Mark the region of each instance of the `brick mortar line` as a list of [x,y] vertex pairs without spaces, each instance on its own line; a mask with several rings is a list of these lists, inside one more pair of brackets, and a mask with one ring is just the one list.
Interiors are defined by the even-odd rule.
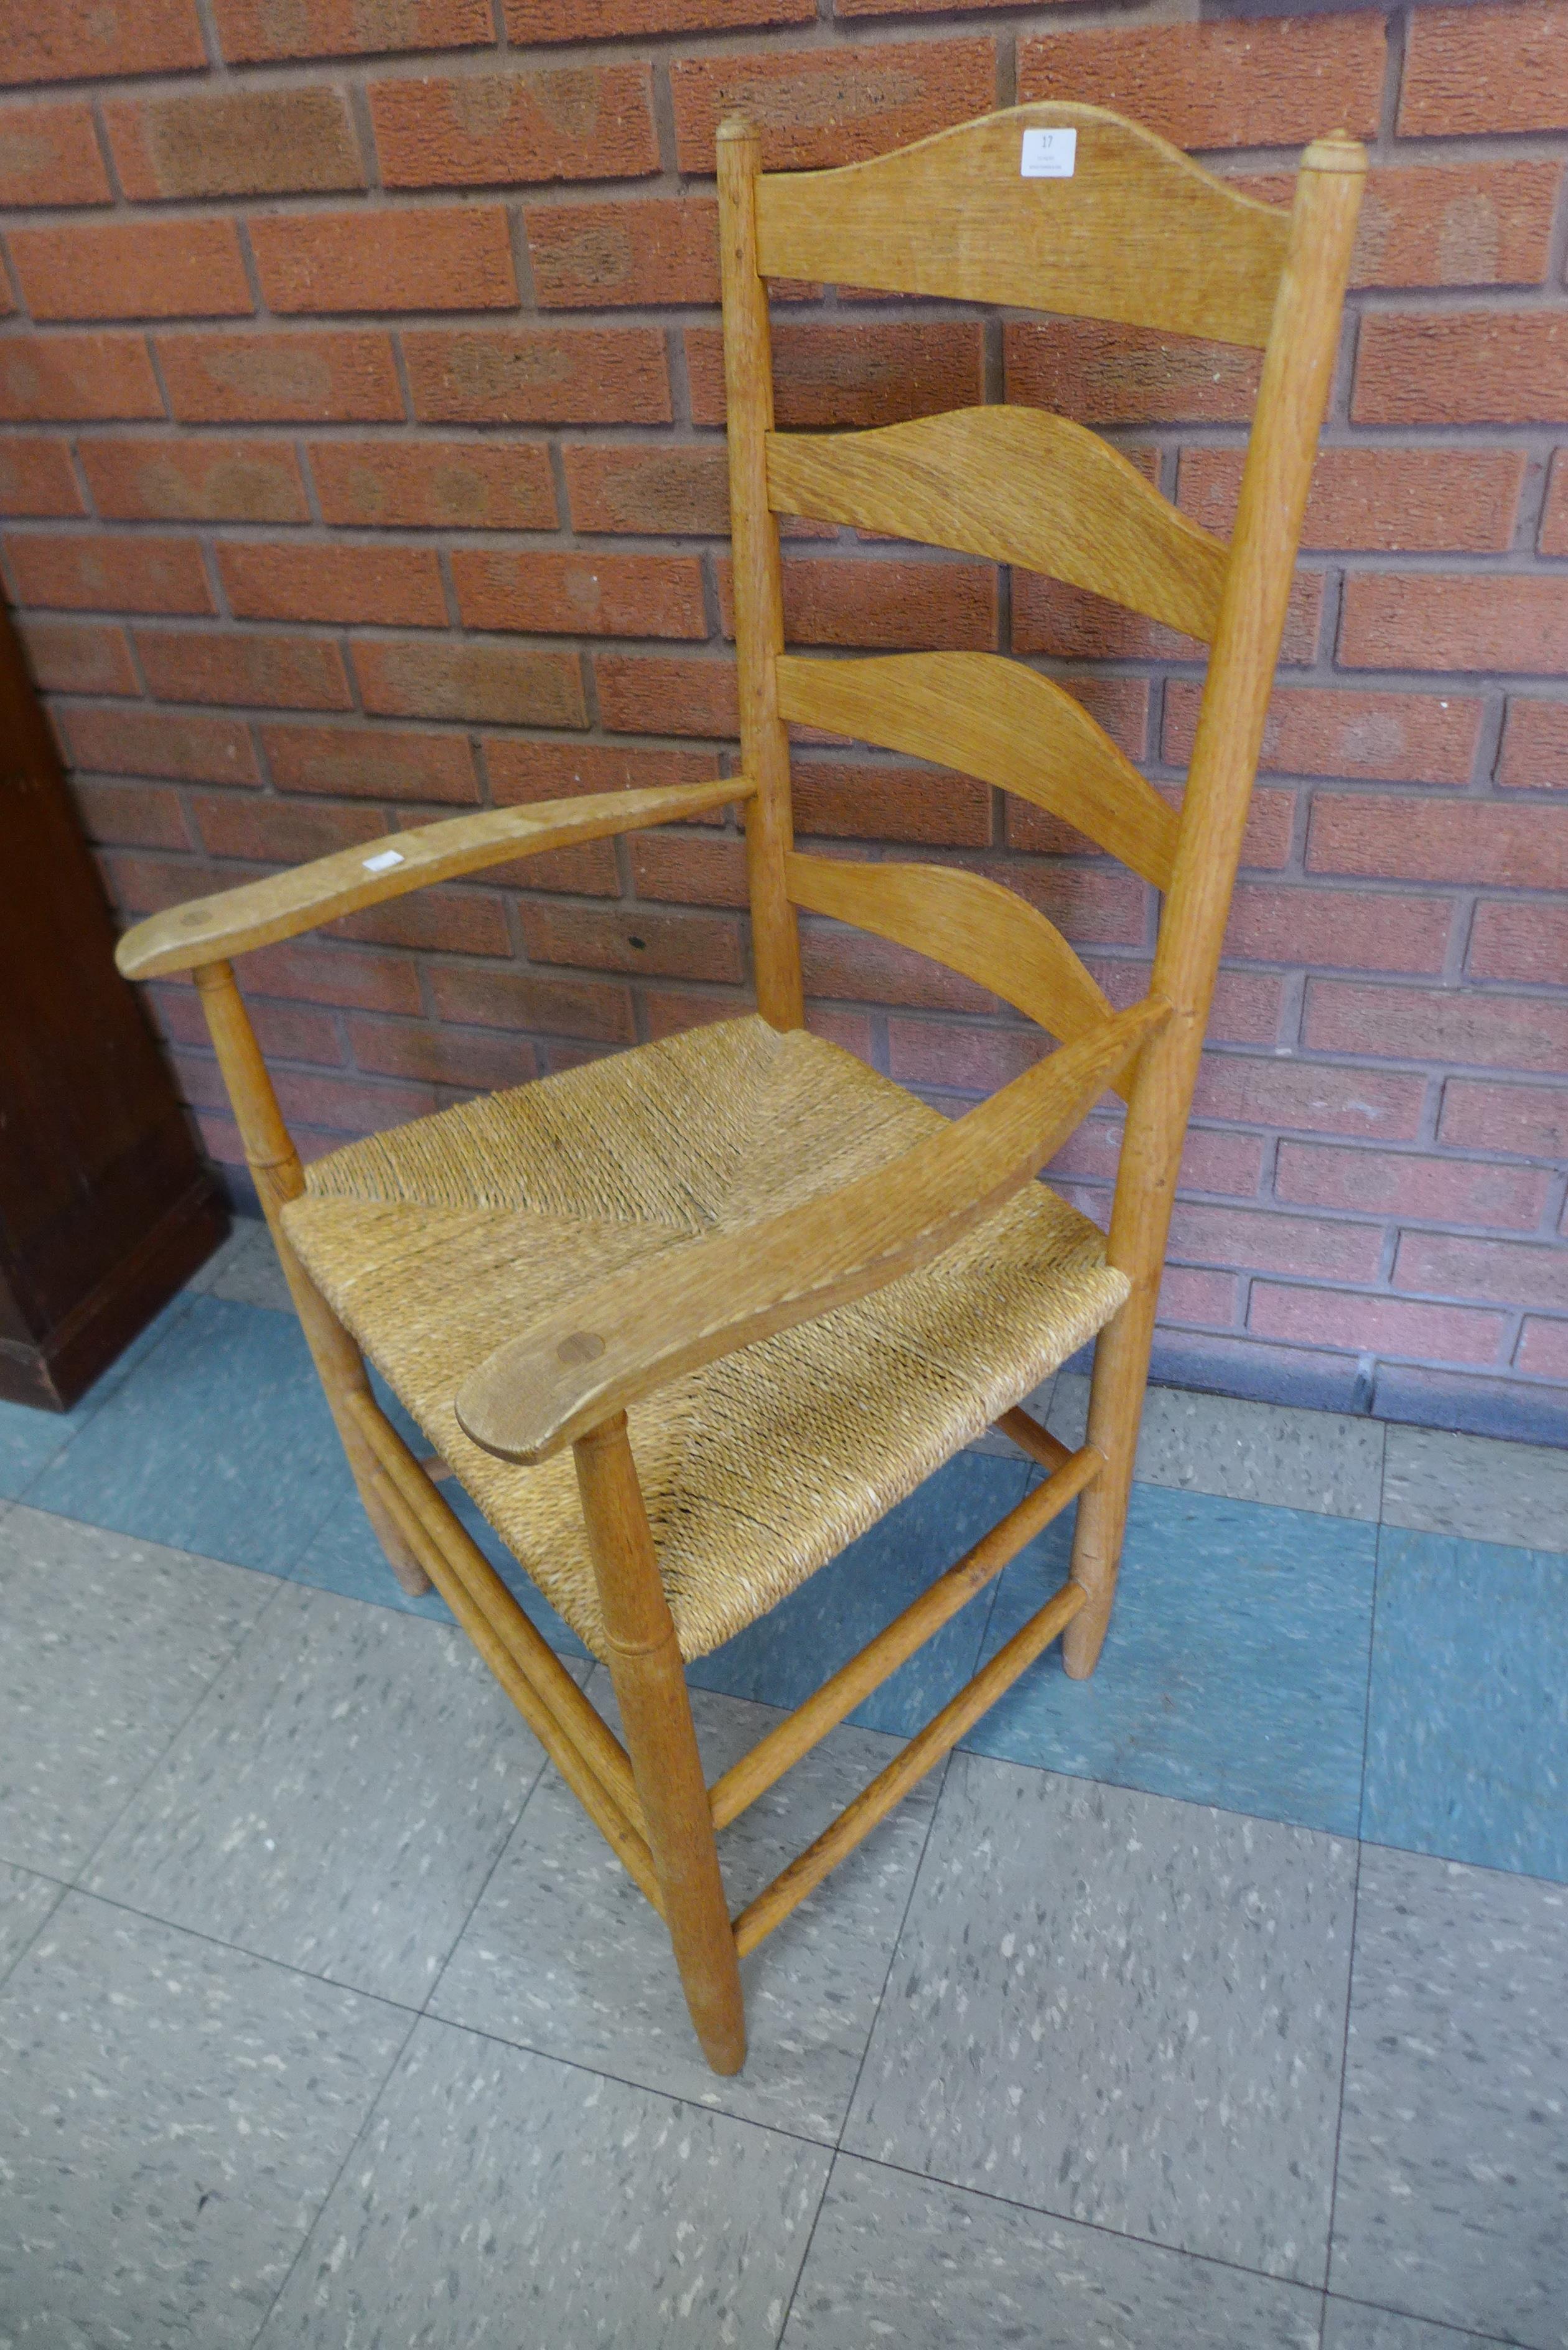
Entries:
[[[21,306],[5,320],[5,331],[69,338],[119,332],[242,334],[260,319],[292,331],[520,331],[525,328],[558,332],[650,327],[719,329],[718,301],[694,296],[628,300],[564,300],[527,308],[519,299],[461,307],[337,307],[245,311],[108,312],[34,318]],[[1426,320],[1462,314],[1501,318],[1568,315],[1568,286],[1550,278],[1499,277],[1467,280],[1412,280],[1354,286],[1346,295],[1346,325],[1366,317]],[[844,296],[774,295],[774,331],[796,326],[975,325],[1071,326],[1075,316],[1012,305],[989,306],[878,287]],[[400,206],[380,189],[355,192],[282,217],[307,223],[340,212],[389,214],[536,212],[545,207],[477,187],[439,205],[425,195]],[[208,209],[46,221],[0,220],[5,234],[99,227],[234,224],[245,227],[275,215],[259,208],[266,199],[236,198],[224,204],[203,198]],[[1223,427],[1245,438],[1247,419],[1177,416],[1096,420],[1118,432]],[[556,209],[610,209],[632,205],[623,182],[571,182],[572,200]],[[1247,347],[1128,327],[1127,331],[1192,348],[1236,352]],[[1332,417],[1350,429],[1398,429],[1377,421]],[[659,195],[644,198],[650,207],[681,200]]]

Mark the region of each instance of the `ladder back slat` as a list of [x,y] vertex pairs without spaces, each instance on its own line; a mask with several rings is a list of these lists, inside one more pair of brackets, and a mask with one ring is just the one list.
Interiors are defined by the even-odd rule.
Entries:
[[778,705],[783,717],[947,765],[1013,792],[1062,818],[1162,890],[1168,885],[1179,829],[1176,816],[1082,705],[1055,683],[1002,655],[941,651],[847,660],[785,655],[776,662]]
[[1181,515],[1120,452],[1081,425],[1042,410],[998,405],[967,409],[858,432],[767,435],[767,479],[772,508],[977,554],[1051,575],[1209,642],[1217,620],[1228,553],[1226,544]]
[[[824,172],[763,175],[757,188],[758,260],[763,276],[816,279],[1103,318],[1259,348],[1266,343],[1286,248],[1289,215],[1225,185],[1158,136],[1091,106],[1048,100],[983,118],[879,158]],[[1077,141],[1071,177],[1022,177],[1023,133],[1038,129],[1074,130]]]
[[[1064,1045],[1110,1018],[1113,1007],[1075,951],[1048,919],[1009,889],[966,868],[907,862],[877,864],[837,860],[795,851],[785,860],[786,891],[794,905],[840,920],[929,956],[981,985],[1033,1019]],[[1124,1095],[1130,1090],[1131,1076],[1126,1070],[1114,1083]]]

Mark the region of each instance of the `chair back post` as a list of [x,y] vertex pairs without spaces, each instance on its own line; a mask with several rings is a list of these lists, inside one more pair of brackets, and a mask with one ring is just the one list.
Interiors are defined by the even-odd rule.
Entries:
[[1075,1678],[1092,1670],[1108,1619],[1173,1200],[1292,584],[1293,564],[1338,344],[1341,316],[1366,171],[1365,149],[1343,132],[1313,141],[1303,155],[1245,466],[1221,604],[1183,801],[1180,834],[1153,967],[1152,989],[1174,1005],[1173,1020],[1143,1051],[1134,1078],[1110,1227],[1108,1261],[1131,1277],[1133,1293],[1097,1341],[1087,1437],[1108,1458],[1109,1471],[1081,1502],[1072,1570],[1091,1598],[1064,1637],[1064,1664]]
[[771,338],[766,287],[758,267],[755,197],[761,165],[758,134],[743,119],[723,121],[716,138],[732,552],[732,587],[743,768],[757,787],[745,816],[753,962],[759,1012],[774,1027],[786,1031],[805,1024],[796,919],[786,892],[784,859],[793,846],[788,733],[778,709],[775,664],[784,644],[777,524],[768,502],[765,446],[774,423]]

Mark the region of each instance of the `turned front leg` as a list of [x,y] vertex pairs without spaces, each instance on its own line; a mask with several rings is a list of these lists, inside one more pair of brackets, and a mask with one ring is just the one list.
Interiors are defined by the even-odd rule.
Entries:
[[718,2074],[734,2074],[745,2060],[745,2029],[738,1957],[718,1860],[709,1795],[698,1750],[678,1640],[660,1575],[622,1412],[573,1446],[606,1633],[607,1656],[678,1968],[691,2019],[710,2064]]

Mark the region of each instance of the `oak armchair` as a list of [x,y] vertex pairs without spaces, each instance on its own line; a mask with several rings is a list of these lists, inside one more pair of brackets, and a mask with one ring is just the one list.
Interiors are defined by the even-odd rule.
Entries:
[[[1341,133],[1309,147],[1289,214],[1241,196],[1152,135],[1096,108],[1025,105],[841,171],[764,176],[747,125],[721,129],[719,171],[742,775],[707,785],[488,812],[424,827],[154,918],[121,942],[128,974],[193,971],[263,1204],[369,1518],[406,1588],[434,1583],[669,1929],[695,2029],[715,2070],[736,2071],[746,2048],[740,1964],[1058,1635],[1070,1675],[1094,1669],[1112,1605],[1172,1196],[1332,364],[1365,159]],[[704,813],[730,802],[744,808],[758,1013],[445,1111],[300,1169],[232,975],[233,956],[403,891],[529,852]],[[821,279],[1096,316],[1262,348],[1263,374],[1230,546],[1187,520],[1106,442],[1046,411],[989,406],[856,433],[774,431],[765,280]],[[981,653],[810,660],[784,654],[776,515],[784,511],[919,539],[1047,572],[1203,639],[1212,650],[1185,796],[1176,814],[1063,687],[1013,660]],[[794,721],[958,767],[1049,808],[1165,893],[1148,993],[1119,1014],[1054,925],[1000,884],[960,868],[833,860],[792,847],[788,725]],[[986,1425],[1002,1427],[1048,1473],[993,1530],[710,1788],[699,1761],[682,1667],[763,1615]],[[815,1842],[732,1920],[716,1835],[1075,1500],[1071,1577]],[[796,910],[840,919],[936,957],[1038,1020],[1060,1048],[953,1124],[804,1028]],[[438,1490],[447,1467],[613,1677],[623,1744],[548,1648]],[[1107,1087],[1127,1104],[1108,1236],[1033,1179]],[[1070,1453],[1019,1408],[1037,1381],[1092,1336],[1097,1339],[1086,1442]],[[373,1400],[366,1354],[418,1419],[440,1459],[418,1461]],[[1041,133],[1052,134],[1052,176],[1021,171]]]

